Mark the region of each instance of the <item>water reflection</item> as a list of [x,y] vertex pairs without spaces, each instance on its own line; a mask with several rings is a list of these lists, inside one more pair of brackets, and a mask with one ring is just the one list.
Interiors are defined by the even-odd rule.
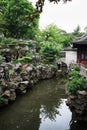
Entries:
[[[17,101],[12,104],[6,108],[1,110],[0,111],[0,130],[78,130],[82,130],[82,129],[80,129],[80,125],[76,125],[79,123],[73,123],[75,122],[70,123],[71,119],[71,113],[65,103],[66,96],[65,94],[64,85],[61,85],[60,81],[56,79],[55,80],[51,80],[43,81],[37,85],[36,86],[36,87],[24,96],[18,98]],[[85,128],[84,125],[83,125],[83,130],[87,127],[85,124]]]
[[70,127],[69,124],[71,117],[71,113],[65,103],[65,99],[61,99],[61,103],[57,109],[56,107],[57,112],[55,116],[55,120],[51,120],[49,117],[44,118],[43,113],[40,114],[41,120],[42,118],[42,124],[41,122],[39,130],[69,130]]
[[85,122],[80,122],[74,121],[76,122],[72,122],[72,124],[70,126],[70,130],[87,130],[87,123]]

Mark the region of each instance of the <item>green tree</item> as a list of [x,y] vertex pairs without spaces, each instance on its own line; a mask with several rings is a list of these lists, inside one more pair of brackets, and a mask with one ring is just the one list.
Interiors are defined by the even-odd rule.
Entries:
[[51,24],[49,25],[44,29],[40,31],[39,31],[37,39],[39,36],[40,40],[45,41],[54,42],[58,42],[58,38],[59,38],[61,34],[60,33],[60,29],[55,25]]
[[54,63],[59,56],[59,54],[61,50],[61,46],[59,46],[56,44],[54,44],[50,42],[43,42],[40,50],[40,54],[42,55],[42,62],[45,63]]
[[74,32],[72,33],[75,37],[79,37],[83,35],[85,33],[81,32],[81,29],[79,25],[74,29]]
[[59,39],[60,42],[63,46],[64,47],[70,46],[71,42],[73,38],[73,35],[69,34],[65,33],[67,34],[62,34],[62,35]]
[[36,36],[36,40],[41,41],[46,41],[59,44],[60,45],[61,43],[62,46],[66,46],[70,45],[72,39],[72,35],[71,34],[67,34],[66,31],[63,30],[59,28],[55,25],[51,24],[52,25],[48,25],[45,29],[38,31],[37,35]]
[[11,1],[5,0],[0,0],[0,13],[3,14],[2,19],[3,17],[3,21],[5,21],[5,26],[3,26],[3,33],[6,37],[21,38],[28,38],[33,39],[35,34],[36,34],[36,30],[38,29],[38,25],[39,15],[38,15],[34,17],[33,18],[33,14],[34,14],[36,10],[32,5],[32,3],[27,0],[9,0]]
[[3,31],[4,32],[5,21],[3,20],[2,13],[0,13],[0,33],[1,35]]
[[0,34],[4,33],[6,31],[5,28],[5,18],[4,20],[3,15],[6,10],[6,8],[8,4],[8,0],[0,0]]
[[4,13],[6,10],[8,5],[11,0],[0,0],[0,13],[4,14]]

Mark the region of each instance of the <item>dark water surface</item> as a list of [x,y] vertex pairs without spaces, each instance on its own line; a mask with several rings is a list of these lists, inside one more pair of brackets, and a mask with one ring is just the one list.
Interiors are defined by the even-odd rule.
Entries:
[[0,130],[87,130],[87,124],[81,123],[75,122],[77,121],[72,122],[72,115],[69,109],[65,104],[66,98],[64,87],[64,85],[57,80],[59,79],[53,79],[51,80],[41,81],[38,85],[24,96],[18,97],[16,101],[5,108],[0,110]]

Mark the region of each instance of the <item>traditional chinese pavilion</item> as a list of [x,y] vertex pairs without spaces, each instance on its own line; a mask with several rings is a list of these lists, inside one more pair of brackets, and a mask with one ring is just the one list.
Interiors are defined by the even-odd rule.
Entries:
[[77,48],[77,63],[80,65],[87,66],[87,35],[83,35],[82,37],[74,39],[73,42],[73,48]]

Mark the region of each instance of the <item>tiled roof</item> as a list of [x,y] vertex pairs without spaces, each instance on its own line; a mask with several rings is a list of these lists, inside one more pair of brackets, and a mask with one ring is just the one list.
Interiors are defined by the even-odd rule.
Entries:
[[69,46],[65,48],[64,47],[63,51],[76,51],[78,49],[71,47],[73,46]]
[[73,43],[83,43],[87,44],[87,34],[84,35],[80,37],[75,38],[73,41]]

